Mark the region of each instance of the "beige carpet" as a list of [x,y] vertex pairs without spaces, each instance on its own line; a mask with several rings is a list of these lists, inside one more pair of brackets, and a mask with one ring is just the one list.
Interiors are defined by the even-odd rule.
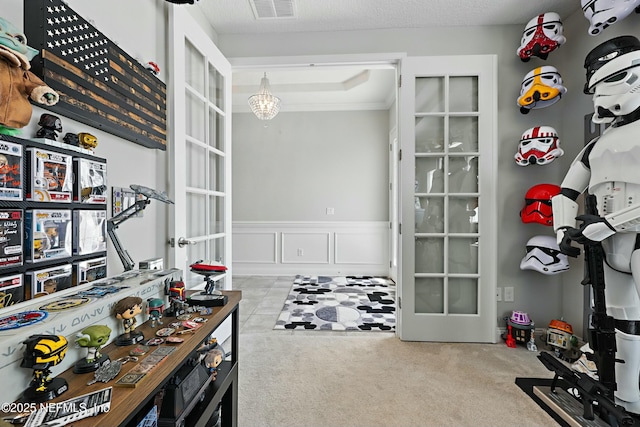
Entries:
[[537,353],[528,351],[523,347],[511,349],[502,344],[454,344],[402,342],[392,334],[372,334],[332,335],[319,332],[255,331],[241,334],[239,361],[239,427],[276,426],[280,427],[383,426],[556,426],[556,422],[515,385],[515,377],[552,378],[536,357]]

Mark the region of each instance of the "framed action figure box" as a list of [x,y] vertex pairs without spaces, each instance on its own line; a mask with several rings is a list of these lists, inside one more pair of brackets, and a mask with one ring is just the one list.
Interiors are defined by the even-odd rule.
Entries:
[[104,162],[82,158],[73,158],[75,178],[74,187],[74,194],[73,198],[74,202],[98,204],[107,204],[106,166],[106,162]]
[[106,240],[107,236],[106,225],[106,210],[73,210],[73,217],[74,230],[73,241],[73,255],[83,255],[106,251]]
[[53,259],[64,258],[72,256],[72,211],[69,209],[51,210],[37,209],[29,209],[25,211],[25,256],[27,262],[39,262]]
[[34,147],[30,147],[26,149],[27,153],[27,183],[26,200],[33,201],[71,203],[73,194],[72,157],[71,155],[46,150]]
[[2,276],[0,278],[0,308],[5,308],[23,301],[24,299],[24,279],[23,274],[12,274],[14,275]]
[[0,210],[0,268],[19,266],[23,264],[23,210]]
[[47,268],[39,270],[29,271],[25,273],[27,294],[32,298],[67,289],[73,286],[72,275],[72,264],[65,264],[59,266]]
[[23,201],[23,172],[22,167],[23,153],[23,149],[22,145],[13,143],[6,141],[0,141],[0,200]]
[[106,278],[107,274],[107,258],[105,257],[95,258],[74,263],[74,272],[75,276],[74,283],[77,284],[92,282],[101,279]]

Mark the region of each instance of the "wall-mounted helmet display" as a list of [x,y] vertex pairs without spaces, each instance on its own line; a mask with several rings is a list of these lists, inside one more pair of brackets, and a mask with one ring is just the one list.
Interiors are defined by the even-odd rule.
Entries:
[[564,151],[560,147],[560,142],[557,132],[553,127],[547,126],[538,126],[526,130],[521,137],[517,152],[515,156],[516,163],[521,166],[534,165],[534,164],[543,165],[549,164],[555,159],[563,155]]
[[520,264],[520,270],[534,270],[547,275],[553,275],[561,273],[569,269],[569,265],[567,255],[561,253],[555,236],[539,235],[529,239],[526,245],[526,253]]
[[523,62],[528,62],[533,55],[545,60],[551,52],[567,41],[563,34],[563,26],[559,15],[554,12],[548,12],[539,15],[528,22],[523,32],[520,46],[517,50],[517,54]]
[[636,8],[640,7],[640,0],[581,0],[581,5],[585,18],[589,21],[590,25],[588,31],[590,35],[595,36],[599,34],[607,27],[625,18],[633,12]]
[[523,223],[537,223],[548,226],[553,226],[553,221],[552,198],[560,193],[560,186],[553,184],[537,184],[530,188],[525,195],[525,204],[520,213],[521,219]]
[[537,109],[544,108],[556,103],[567,90],[563,85],[562,77],[554,66],[542,66],[530,71],[524,78],[521,85],[520,95],[516,103],[521,107],[520,112],[525,115],[532,109]]

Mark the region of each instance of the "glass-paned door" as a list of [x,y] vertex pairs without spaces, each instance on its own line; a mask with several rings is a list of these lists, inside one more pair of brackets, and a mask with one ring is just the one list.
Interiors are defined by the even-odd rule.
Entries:
[[231,163],[230,152],[231,130],[231,65],[188,13],[182,7],[169,5],[172,41],[171,121],[172,125],[170,155],[173,162],[172,173],[172,193],[175,203],[175,215],[170,223],[173,229],[170,235],[174,236],[171,265],[184,269],[187,288],[200,289],[204,287],[204,278],[189,271],[188,265],[200,260],[222,262],[228,269],[226,274],[215,278],[219,289],[228,289],[231,285],[231,194]]
[[402,282],[400,300],[399,335],[404,340],[464,342],[496,342],[495,270],[496,266],[495,189],[494,155],[496,110],[495,57],[491,56],[408,58],[402,62],[403,83],[400,92],[400,112],[402,156],[401,162],[403,195],[402,208]]

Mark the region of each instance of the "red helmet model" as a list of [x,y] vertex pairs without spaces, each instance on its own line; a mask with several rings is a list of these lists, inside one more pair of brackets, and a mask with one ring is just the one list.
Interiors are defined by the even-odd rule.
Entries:
[[536,56],[546,60],[550,52],[551,52],[567,41],[563,34],[563,26],[558,14],[554,12],[548,12],[539,15],[528,22],[523,33],[520,46],[517,51],[517,54],[523,62],[529,61],[532,56]]
[[557,132],[553,127],[547,126],[538,126],[526,130],[521,137],[518,151],[515,156],[516,163],[521,166],[534,165],[545,165],[550,163],[558,157],[562,156],[564,152],[560,147],[560,142]]
[[520,213],[521,218],[523,223],[539,223],[548,226],[553,226],[553,215],[551,199],[560,193],[560,187],[554,184],[539,184],[530,188],[525,195],[525,204]]

